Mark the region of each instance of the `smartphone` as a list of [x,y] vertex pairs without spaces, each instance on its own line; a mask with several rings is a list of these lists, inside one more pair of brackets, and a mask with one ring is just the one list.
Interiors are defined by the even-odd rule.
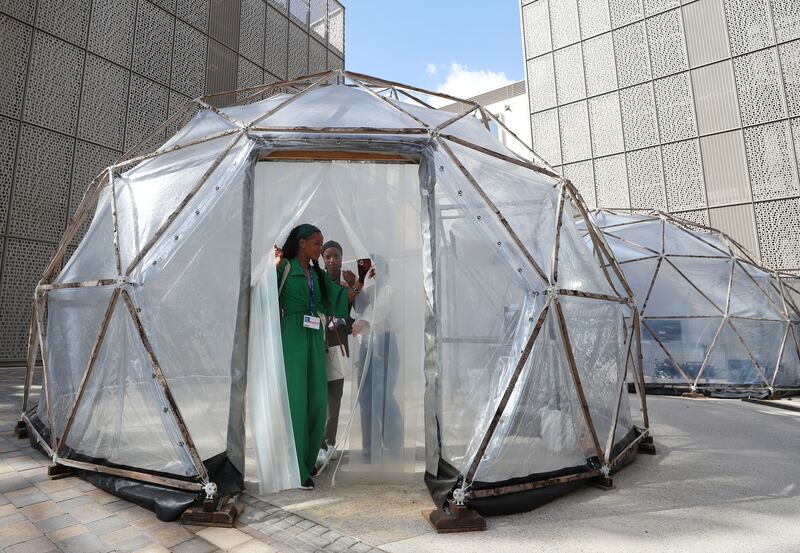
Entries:
[[358,276],[358,280],[363,284],[367,275],[372,267],[372,263],[371,259],[367,258],[357,259]]

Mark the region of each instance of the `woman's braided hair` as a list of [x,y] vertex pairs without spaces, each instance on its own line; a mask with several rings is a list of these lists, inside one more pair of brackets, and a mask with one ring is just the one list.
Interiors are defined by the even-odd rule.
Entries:
[[[322,233],[319,229],[313,225],[309,224],[301,224],[292,229],[287,238],[282,248],[283,258],[289,260],[296,258],[299,251],[299,243],[301,239],[307,239],[316,233]],[[320,292],[324,306],[329,307],[328,292],[322,269],[319,267],[318,260],[311,260],[310,264],[317,275],[320,287]]]

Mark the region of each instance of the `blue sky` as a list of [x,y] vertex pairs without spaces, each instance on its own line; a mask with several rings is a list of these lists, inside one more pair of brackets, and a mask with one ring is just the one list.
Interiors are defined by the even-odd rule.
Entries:
[[341,0],[346,8],[346,68],[425,88],[447,92],[462,97],[472,96],[524,78],[524,72],[518,0]]

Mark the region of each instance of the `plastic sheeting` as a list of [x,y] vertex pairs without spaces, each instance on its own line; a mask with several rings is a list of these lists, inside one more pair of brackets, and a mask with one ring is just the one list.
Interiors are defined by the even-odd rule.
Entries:
[[261,493],[269,493],[285,489],[299,487],[301,483],[290,414],[280,332],[280,319],[274,316],[279,310],[276,300],[278,295],[277,284],[273,270],[261,271],[254,284],[251,297],[248,362],[248,421],[250,426],[251,444],[255,453],[255,467]]
[[[796,328],[788,323],[796,317],[792,301],[791,277],[766,270],[741,257],[737,246],[728,244],[727,238],[719,233],[698,231],[667,215],[655,216],[632,215],[599,211],[595,219],[633,292],[642,318],[642,343],[646,384],[651,391],[691,387],[729,395],[732,390],[782,390],[784,394],[800,388],[800,376],[796,368]],[[581,220],[580,227],[585,230],[586,222]]]
[[[371,258],[376,268],[376,279],[368,279],[351,312],[361,332],[349,339],[350,358],[345,364],[345,390],[337,441],[346,452],[341,466],[342,476],[361,481],[402,481],[418,470],[424,458],[422,418],[422,337],[417,330],[423,325],[419,181],[416,165],[365,163],[345,163],[262,162],[256,168],[253,274],[275,273],[271,255],[272,244],[281,244],[290,230],[299,223],[309,222],[322,229],[325,239],[338,241],[344,248],[344,268],[357,272],[356,258]],[[272,322],[277,321],[277,309],[263,313]],[[267,471],[262,471],[262,488],[271,481]],[[278,326],[268,340],[280,340]],[[254,441],[259,444],[260,436],[254,425]],[[261,394],[251,394],[251,402],[258,402]],[[269,486],[287,487],[286,481]]]
[[[471,115],[436,133],[429,131],[453,116],[412,104],[385,102],[357,87],[332,85],[332,81],[301,95],[283,94],[218,113],[204,109],[154,156],[119,174],[101,193],[93,222],[76,252],[55,281],[62,284],[100,278],[117,279],[109,284],[49,292],[47,344],[57,435],[71,407],[114,288],[132,302],[117,301],[82,400],[78,404],[65,455],[194,479],[200,476],[184,432],[191,436],[200,459],[240,458],[243,396],[248,395],[249,445],[253,448],[262,492],[298,485],[284,373],[272,245],[282,243],[293,225],[312,222],[344,246],[344,268],[354,270],[356,259],[370,257],[378,271],[352,307],[359,331],[348,339],[351,353],[338,439],[342,454],[339,481],[404,481],[423,472],[447,480],[445,494],[457,485],[533,481],[543,474],[584,472],[615,461],[614,457],[635,435],[623,379],[635,369],[627,348],[632,319],[624,297],[582,243],[574,220],[572,189],[558,179],[489,154],[512,155]],[[412,163],[257,161],[261,154],[280,149],[400,153]],[[160,367],[177,408],[175,414],[154,372]],[[117,272],[114,249],[114,203],[122,275]],[[794,354],[784,357],[785,376],[799,371]],[[486,151],[451,142],[445,135],[454,135]],[[247,376],[240,364],[243,345],[247,346]],[[432,474],[446,464],[458,474]],[[47,420],[45,401],[39,402],[39,419]]]
[[[560,299],[580,379],[590,405],[590,421],[583,415],[556,312],[547,293],[549,282],[532,270],[529,262],[510,243],[510,237],[476,189],[464,185],[458,167],[445,157],[437,160],[435,256],[432,260],[436,280],[439,340],[437,346],[440,385],[439,425],[442,460],[464,474],[474,461],[491,420],[519,362],[520,355],[546,305],[549,311],[502,416],[477,467],[475,479],[484,482],[502,481],[584,465],[589,458],[604,456],[592,443],[589,424],[593,425],[604,450],[611,429],[615,406],[626,372],[624,306],[590,299]],[[548,278],[552,277],[559,189],[542,176],[467,149],[454,147],[453,151],[519,235]],[[558,239],[558,287],[612,295],[611,287],[581,241],[567,199]],[[633,427],[628,416],[622,423],[624,434]],[[621,410],[629,409],[626,396]]]

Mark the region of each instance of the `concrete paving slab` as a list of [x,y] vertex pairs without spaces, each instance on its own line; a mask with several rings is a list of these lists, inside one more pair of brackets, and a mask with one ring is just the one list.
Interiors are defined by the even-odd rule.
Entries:
[[129,526],[128,522],[120,517],[112,515],[85,524],[89,530],[96,534],[101,536]]
[[38,503],[23,507],[21,511],[30,521],[35,522],[64,514],[64,510],[56,503],[51,500],[47,500]]
[[221,549],[227,550],[242,544],[252,539],[252,538],[240,530],[233,528],[221,528],[209,527],[198,532],[195,534]]
[[35,522],[35,524],[42,532],[47,533],[54,532],[72,526],[79,525],[78,521],[68,514],[64,514]]
[[57,546],[46,537],[40,537],[5,548],[5,553],[48,553],[58,551]]
[[0,547],[7,547],[36,538],[43,536],[41,531],[23,517],[23,520],[3,527],[0,531]]

